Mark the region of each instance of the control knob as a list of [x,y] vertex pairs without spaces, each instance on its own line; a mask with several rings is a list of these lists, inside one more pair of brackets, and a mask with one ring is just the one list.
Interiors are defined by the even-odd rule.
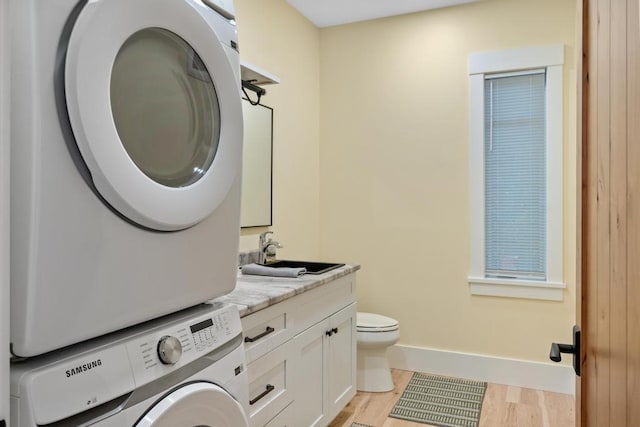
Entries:
[[180,341],[175,337],[166,335],[162,337],[158,343],[157,350],[158,355],[162,363],[167,364],[173,364],[177,363],[180,358],[182,354],[182,346]]

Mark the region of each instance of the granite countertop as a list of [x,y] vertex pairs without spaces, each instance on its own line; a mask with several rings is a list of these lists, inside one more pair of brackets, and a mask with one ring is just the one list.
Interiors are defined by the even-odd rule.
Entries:
[[352,273],[360,269],[359,265],[346,264],[346,265],[323,274],[317,275],[306,274],[296,278],[288,278],[248,275],[243,274],[239,271],[235,290],[229,294],[217,298],[213,300],[228,303],[232,303],[239,307],[240,317],[243,317],[300,294]]

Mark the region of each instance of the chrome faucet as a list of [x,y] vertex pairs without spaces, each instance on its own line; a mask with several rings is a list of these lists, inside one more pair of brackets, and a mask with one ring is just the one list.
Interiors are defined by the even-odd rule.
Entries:
[[264,264],[275,259],[276,253],[276,249],[284,247],[280,243],[272,239],[271,236],[274,232],[268,231],[267,232],[261,233],[259,237],[259,264]]

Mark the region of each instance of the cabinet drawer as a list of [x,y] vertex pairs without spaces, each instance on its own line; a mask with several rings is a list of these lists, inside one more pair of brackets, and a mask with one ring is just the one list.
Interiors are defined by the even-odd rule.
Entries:
[[290,359],[290,343],[288,342],[254,361],[248,365],[249,389],[249,403],[248,401],[250,427],[261,427],[271,420],[288,405],[294,400],[290,385],[292,374]]
[[252,314],[241,319],[244,336],[244,344],[247,362],[249,364],[263,355],[271,351],[286,341],[292,336],[288,314],[283,306],[274,305],[263,310]]

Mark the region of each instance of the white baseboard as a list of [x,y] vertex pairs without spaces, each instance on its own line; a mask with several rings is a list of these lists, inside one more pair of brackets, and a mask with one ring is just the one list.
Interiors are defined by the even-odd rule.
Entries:
[[495,383],[575,395],[575,375],[571,366],[504,358],[486,355],[448,351],[404,345],[394,345],[388,349],[389,364],[392,368],[415,371]]

